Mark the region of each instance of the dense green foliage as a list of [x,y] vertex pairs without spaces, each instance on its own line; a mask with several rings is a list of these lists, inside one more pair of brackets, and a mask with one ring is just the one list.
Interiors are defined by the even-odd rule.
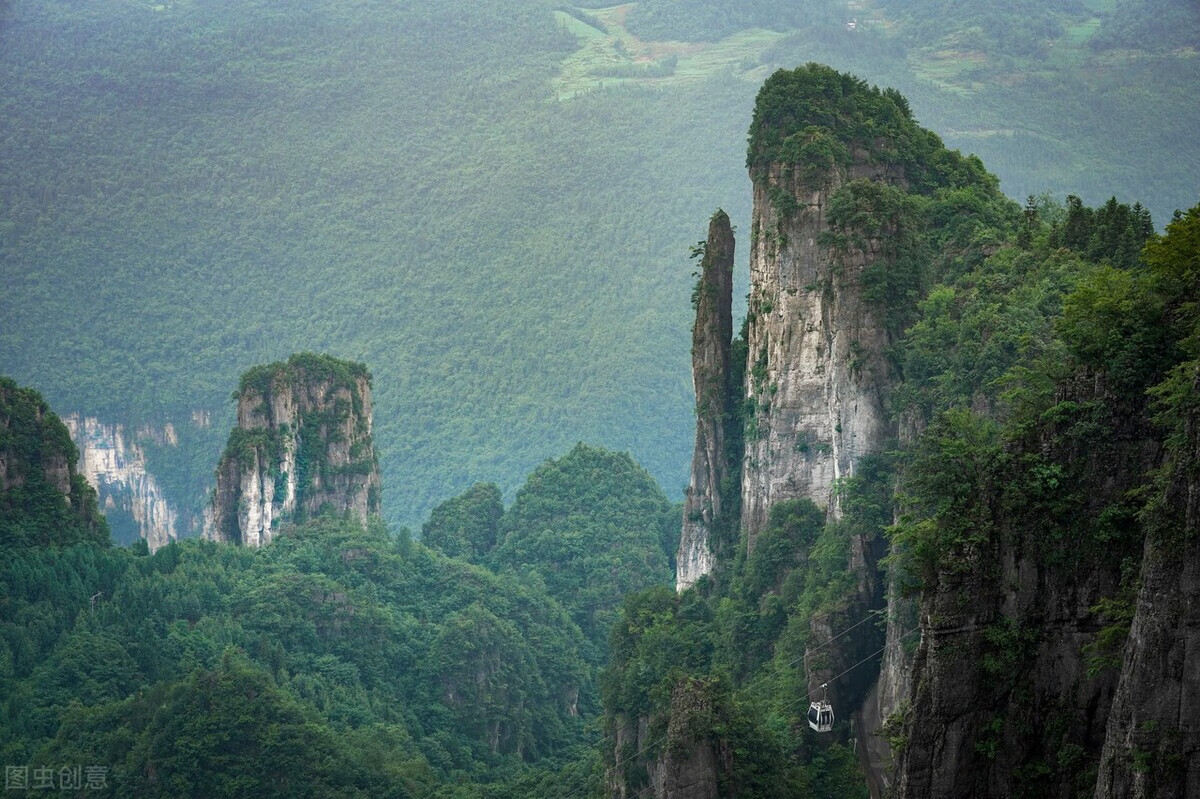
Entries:
[[[863,583],[885,584],[890,569],[903,589],[932,589],[976,569],[988,570],[999,536],[1023,534],[1047,568],[1097,567],[1129,576],[1120,593],[1096,608],[1109,625],[1092,650],[1098,669],[1111,662],[1130,619],[1129,592],[1142,543],[1144,508],[1153,507],[1155,446],[1147,390],[1178,408],[1193,408],[1196,365],[1183,360],[1195,345],[1195,256],[1181,243],[1200,211],[1179,216],[1160,240],[1144,207],[1111,200],[1093,209],[1072,195],[1065,206],[1031,196],[1024,210],[1002,197],[978,161],[941,151],[938,139],[912,124],[902,98],[815,64],[768,80],[751,131],[749,166],[760,180],[777,164],[818,173],[843,166],[833,149],[809,147],[822,120],[833,141],[880,159],[912,154],[904,174],[921,176],[910,193],[902,185],[851,179],[830,195],[825,245],[845,253],[868,250],[883,256],[862,274],[866,298],[883,307],[893,341],[891,411],[914,440],[883,457],[864,458],[840,485],[840,519],[804,500],[777,503],[753,544],[719,550],[717,571],[680,597],[654,591],[627,599],[611,639],[612,661],[602,686],[613,733],[636,719],[648,720],[655,745],[641,752],[610,752],[609,763],[634,791],[645,782],[644,760],[662,755],[680,708],[680,687],[705,679],[726,687],[694,739],[723,751],[744,752],[748,735],[772,752],[768,779],[744,790],[755,797],[829,773],[856,786],[853,771],[819,771],[803,715],[812,681],[836,675],[840,700],[853,707],[866,691],[883,647],[882,630],[866,625],[882,607],[882,588],[864,594]],[[1036,630],[999,623],[988,630],[982,664],[997,698],[1011,692],[1037,640]],[[759,773],[756,759],[733,756],[731,780]],[[1007,721],[981,734],[978,746],[994,752]],[[857,630],[835,648],[821,638],[843,630]],[[1068,765],[1082,774],[1095,753],[1084,753]],[[896,618],[902,634],[915,630],[916,618]],[[1158,410],[1159,420],[1184,418],[1179,411]],[[882,560],[887,530],[894,554]]]
[[772,164],[800,170],[806,177],[826,173],[831,166],[848,167],[854,152],[865,152],[871,163],[885,163],[901,168],[904,179],[914,192],[925,195],[939,189],[974,187],[997,192],[999,183],[988,174],[979,160],[945,148],[937,135],[915,123],[907,100],[896,89],[880,89],[855,76],[821,64],[811,63],[797,69],[777,71],[765,82],[758,95],[749,137],[747,165],[756,180],[762,180]]
[[678,595],[661,588],[627,597],[610,638],[611,663],[602,680],[604,704],[613,729],[640,717],[649,718],[652,747],[645,751],[607,752],[610,763],[635,791],[643,778],[633,764],[659,756],[668,744],[667,720],[677,713],[679,687],[698,677],[719,687],[715,712],[690,725],[691,737],[732,752],[731,795],[752,797],[821,796],[867,796],[852,752],[838,743],[823,747],[807,736],[808,684],[802,660],[815,613],[839,617],[853,591],[854,579],[849,570],[850,540],[853,535],[879,534],[891,520],[891,472],[884,461],[865,463],[862,473],[843,486],[844,518],[827,524],[824,512],[807,499],[776,504],[749,558],[743,549],[714,582],[702,580],[698,589]]
[[[1024,247],[1006,247],[954,282],[935,289],[923,305],[923,317],[902,344],[906,381],[895,397],[899,411],[931,422],[912,452],[902,485],[910,513],[895,532],[915,584],[931,586],[944,574],[970,568],[974,558],[1004,525],[1039,531],[1045,558],[1101,557],[1119,562],[1141,550],[1138,511],[1150,495],[1127,482],[1145,482],[1147,475],[1125,473],[1146,456],[1134,441],[1153,438],[1146,396],[1184,361],[1189,322],[1172,323],[1172,317],[1191,305],[1194,288],[1172,278],[1187,259],[1177,253],[1156,270],[1129,253],[1146,243],[1147,260],[1180,237],[1184,217],[1167,228],[1171,235],[1157,240],[1143,210],[1113,201],[1093,210],[1071,197],[1065,210],[1028,204]],[[1109,473],[1109,485],[1126,485],[1127,496],[1107,497],[1096,489],[1097,473]]]
[[429,521],[423,525],[421,535],[422,543],[451,557],[458,557],[474,563],[481,563],[497,544],[499,525],[504,512],[499,488],[493,484],[477,484],[461,495],[446,501],[433,509]]
[[295,386],[314,384],[328,384],[332,390],[344,389],[350,392],[356,403],[361,404],[362,399],[358,394],[356,382],[362,380],[370,384],[371,376],[365,364],[339,359],[326,355],[309,352],[292,354],[287,360],[253,367],[242,374],[233,398],[254,394],[265,397],[273,392],[277,384]]
[[[610,79],[591,72],[563,90],[561,73],[589,40],[546,5],[508,0],[345,4],[308,0],[283,11],[273,4],[88,4],[16,0],[0,5],[0,170],[1,370],[40,390],[63,413],[78,410],[126,425],[175,423],[180,446],[144,442],[152,470],[184,517],[199,518],[231,414],[226,400],[241,370],[309,347],[373,363],[385,505],[391,521],[417,525],[437,502],[480,481],[494,481],[508,498],[534,466],[581,439],[632,452],[673,493],[681,484],[690,447],[686,270],[678,268],[695,221],[720,205],[744,226],[749,206],[738,154],[755,91],[770,71],[817,59],[904,91],[916,116],[956,147],[981,154],[1011,194],[1074,193],[1092,205],[1115,193],[1146,202],[1158,219],[1191,202],[1200,166],[1191,138],[1200,121],[1192,93],[1200,65],[1173,37],[1194,33],[1189,0],[1011,7],[981,2],[862,4],[855,32],[844,29],[836,3],[639,3],[627,15],[640,41],[606,11],[602,30],[580,22],[601,44],[595,67],[635,75]],[[734,32],[714,45],[663,44],[653,38],[709,39]],[[655,12],[672,16],[668,30],[647,29]],[[1128,29],[1116,49],[1098,44],[1118,28]],[[193,410],[214,420],[208,428],[191,424]],[[1046,19],[1064,32],[1047,40]]]
[[561,602],[593,645],[587,658],[596,664],[605,661],[604,645],[622,598],[629,593],[671,581],[671,561],[678,546],[681,509],[669,502],[651,476],[629,456],[579,444],[564,457],[547,462],[533,472],[500,522],[498,545],[489,560],[499,571],[512,570],[543,580],[549,594]]
[[[0,572],[3,717],[0,748],[9,763],[105,765],[111,795],[182,796],[479,796],[485,782],[488,796],[560,796],[565,781],[592,780],[594,765],[573,748],[597,710],[592,661],[603,661],[602,643],[622,592],[669,580],[665,546],[677,546],[679,512],[631,457],[582,446],[536,471],[506,516],[495,485],[480,485],[438,507],[423,530],[431,544],[504,565],[505,575],[449,558],[374,524],[366,529],[328,517],[283,529],[272,545],[258,552],[200,542],[175,543],[154,554],[80,546],[15,552]],[[572,614],[588,623],[590,643],[546,586],[562,594]],[[556,537],[576,548],[568,559]],[[511,546],[495,547],[500,529]]]
[[[586,716],[591,671],[578,656],[584,639],[562,609],[539,588],[438,554],[383,529],[323,518],[286,532],[259,552],[196,541],[170,545],[154,555],[88,546],[28,550],[6,557],[0,576],[5,611],[0,628],[5,723],[0,727],[0,750],[9,764],[95,764],[109,767],[109,795],[182,796],[308,795],[427,796],[442,782],[500,781],[523,774],[522,762],[561,753],[582,731],[573,696]],[[444,789],[439,796],[477,796],[476,788]]]
[[0,551],[32,546],[67,545],[81,542],[108,545],[109,527],[97,506],[96,492],[75,470],[78,453],[67,428],[36,391],[19,386],[9,378],[0,376]]
[[[506,514],[496,485],[481,484],[437,507],[423,531],[431,546],[390,534],[377,519],[365,527],[324,514],[303,525],[285,524],[270,545],[258,551],[194,540],[170,545],[149,556],[145,548],[111,549],[68,536],[8,550],[0,572],[0,755],[33,770],[76,764],[106,768],[107,790],[95,795],[233,796],[560,797],[572,785],[596,779],[598,761],[587,753],[585,731],[600,709],[594,680],[610,624],[623,593],[670,580],[667,550],[677,547],[680,509],[669,504],[651,477],[628,456],[582,445],[535,471]],[[68,448],[66,432],[34,393],[14,388],[8,404],[29,400]],[[39,528],[58,530],[59,516],[26,503]],[[7,442],[24,453],[26,429],[16,424]],[[273,367],[261,371],[274,384],[292,374]]]
[[[557,796],[598,780],[599,755],[571,750],[599,706],[590,682],[612,620],[612,663],[600,689],[611,719],[649,713],[655,739],[669,747],[662,707],[689,692],[712,710],[689,720],[688,734],[727,744],[737,796],[862,793],[848,749],[815,746],[801,733],[809,678],[800,663],[818,617],[846,618],[851,545],[889,526],[897,471],[909,514],[892,533],[912,587],[938,579],[986,538],[999,514],[1018,515],[1045,538],[1045,557],[1118,559],[1137,551],[1144,524],[1183,534],[1155,479],[1128,501],[1092,503],[1086,469],[1120,458],[1113,409],[1132,404],[1174,453],[1184,412],[1196,406],[1198,208],[1155,237],[1147,209],[1116,202],[1089,209],[1115,189],[1162,210],[1193,200],[1197,173],[1193,9],[1184,2],[1117,2],[1111,12],[1062,3],[999,5],[895,2],[861,11],[896,23],[840,27],[829,4],[639,3],[627,24],[647,37],[709,39],[753,25],[788,27],[738,61],[698,67],[695,49],[609,67],[610,88],[555,100],[557,71],[580,43],[548,7],[514,1],[346,4],[88,5],[20,0],[0,5],[1,102],[0,365],[62,404],[116,419],[166,421],[220,408],[238,368],[313,346],[379,364],[376,404],[392,518],[417,520],[446,493],[489,479],[433,512],[421,543],[326,518],[292,529],[260,553],[187,541],[150,555],[74,543],[102,529],[78,482],[87,533],[44,495],[6,500],[4,542],[76,545],[12,551],[0,568],[0,750],[9,764],[106,763],[112,795]],[[754,551],[728,545],[719,574],[680,597],[666,588],[679,513],[630,457],[583,447],[538,469],[506,514],[499,501],[535,463],[581,437],[635,450],[659,477],[678,479],[689,446],[685,271],[676,266],[696,218],[746,192],[735,154],[754,88],[768,71],[815,57],[904,89],[912,101],[817,65],[775,73],[764,88],[747,155],[753,171],[778,158],[810,181],[860,148],[904,166],[912,193],[850,182],[834,199],[837,246],[881,232],[895,245],[886,270],[866,276],[870,295],[892,312],[895,412],[925,434],[897,459],[870,460],[840,486],[843,518],[827,523],[804,501],[777,506]],[[187,448],[150,452],[180,501],[199,505],[220,441],[197,425]],[[1035,199],[1022,216],[977,159],[948,151],[913,118],[946,130],[950,143],[984,153],[1012,191],[1075,193],[1065,207]],[[998,652],[1021,633],[996,629]],[[601,37],[612,29],[566,14]],[[820,101],[793,107],[798,91]]]

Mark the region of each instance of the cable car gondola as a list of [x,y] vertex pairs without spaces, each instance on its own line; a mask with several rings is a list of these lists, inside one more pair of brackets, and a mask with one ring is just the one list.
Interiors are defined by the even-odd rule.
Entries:
[[835,718],[832,707],[826,698],[826,693],[827,684],[822,684],[823,695],[821,700],[811,702],[808,714],[809,725],[815,732],[824,733],[832,731]]

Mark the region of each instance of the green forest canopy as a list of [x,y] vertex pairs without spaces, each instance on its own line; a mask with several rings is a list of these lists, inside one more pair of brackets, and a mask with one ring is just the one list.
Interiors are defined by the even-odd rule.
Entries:
[[[101,765],[109,787],[97,796],[397,796],[480,797],[485,784],[490,796],[562,796],[561,779],[591,773],[587,728],[599,713],[596,675],[607,659],[605,641],[622,593],[669,583],[668,553],[677,543],[680,511],[629,456],[582,445],[533,473],[506,514],[495,486],[478,486],[436,508],[425,534],[436,547],[480,544],[467,555],[494,567],[446,556],[373,518],[366,526],[327,514],[300,525],[285,524],[271,544],[259,550],[197,540],[172,543],[150,556],[144,544],[122,549],[78,536],[68,524],[59,538],[33,546],[4,537],[0,580],[0,752],[8,763],[39,769],[69,763]],[[38,502],[24,502],[25,517],[36,529],[61,526],[63,513]],[[35,462],[54,453],[55,440],[7,450]],[[554,540],[576,546],[576,557],[549,557]],[[13,489],[0,494],[0,508],[25,499],[28,493]],[[98,516],[93,493],[76,515],[84,520]],[[546,551],[522,550],[531,541]],[[495,547],[499,529],[507,546]]]
[[[281,9],[268,3],[84,4],[15,0],[0,7],[0,264],[5,290],[0,299],[0,370],[40,389],[56,407],[126,424],[175,422],[181,447],[146,445],[152,466],[173,501],[197,518],[232,413],[226,399],[243,369],[307,348],[373,364],[385,508],[390,520],[416,526],[439,501],[478,482],[494,482],[508,499],[530,469],[582,439],[633,453],[674,497],[684,483],[691,428],[687,346],[688,246],[714,207],[725,207],[744,231],[750,205],[741,154],[754,91],[774,68],[819,60],[905,92],[916,117],[954,146],[980,153],[1012,195],[1071,193],[1098,204],[1112,193],[1142,201],[1160,219],[1191,203],[1200,168],[1191,135],[1200,121],[1191,93],[1199,61],[1185,40],[1163,48],[1160,30],[1142,32],[1139,21],[1192,14],[1184,1],[1040,4],[1024,27],[1007,8],[984,3],[987,23],[974,26],[958,4],[867,3],[850,32],[836,3],[689,3],[686,16],[648,0],[628,14],[578,7],[575,16],[604,16],[600,27],[579,23],[601,40],[565,100],[555,101],[561,68],[584,41],[545,5],[510,0],[344,4],[308,0]],[[603,72],[668,61],[675,66],[640,78],[604,77]],[[191,427],[193,410],[212,415],[212,427]]]

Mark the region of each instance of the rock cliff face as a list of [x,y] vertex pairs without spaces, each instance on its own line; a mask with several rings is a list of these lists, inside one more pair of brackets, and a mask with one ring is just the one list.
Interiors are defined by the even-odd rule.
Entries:
[[0,549],[34,546],[68,545],[84,541],[105,546],[109,544],[109,528],[97,506],[95,492],[75,469],[78,453],[67,428],[36,391],[19,386],[10,379],[0,377]]
[[[1105,666],[1096,647],[1097,635],[1107,623],[1097,606],[1119,593],[1124,571],[1139,558],[1142,533],[1123,502],[1159,461],[1161,451],[1141,411],[1110,393],[1100,378],[1083,374],[1058,389],[1059,416],[989,460],[954,464],[972,500],[960,515],[972,531],[971,539],[943,556],[934,573],[927,575],[920,608],[921,640],[915,658],[905,746],[898,763],[897,797],[1001,797],[1024,795],[1071,797],[1090,794],[1117,683],[1118,672]],[[1054,484],[1036,485],[1036,474],[1055,474]]]
[[98,493],[100,507],[108,519],[117,542],[128,544],[140,538],[145,540],[151,552],[177,538],[180,530],[178,513],[167,500],[155,477],[147,471],[145,451],[137,442],[138,438],[155,439],[160,445],[177,446],[179,440],[170,422],[159,428],[142,427],[131,438],[122,425],[107,425],[94,418],[71,414],[64,419],[80,452],[78,469]]
[[[833,519],[841,516],[837,483],[856,474],[864,457],[882,453],[898,431],[886,405],[889,391],[897,379],[885,355],[892,341],[883,304],[868,296],[867,274],[890,268],[899,227],[890,220],[870,228],[836,217],[833,206],[847,197],[884,191],[903,198],[909,187],[904,167],[879,154],[892,150],[892,141],[877,139],[847,143],[843,160],[800,164],[779,160],[750,168],[754,184],[745,378],[745,439],[741,486],[741,528],[747,550],[751,552],[774,504],[797,498],[811,499]],[[890,752],[883,738],[875,734],[905,688],[905,663],[897,626],[891,623],[886,633],[869,624],[842,638],[838,635],[888,604],[881,563],[888,546],[876,530],[852,535],[848,567],[855,577],[855,588],[836,608],[813,617],[805,661],[810,695],[822,695],[821,684],[848,670],[849,674],[831,683],[826,694],[843,716],[854,719],[863,766],[877,786],[885,784]],[[777,135],[795,140],[817,120],[798,118]],[[874,684],[885,639],[888,659],[881,687]]]
[[283,362],[255,368],[243,375],[237,395],[237,424],[219,464],[209,538],[255,547],[269,543],[282,520],[299,520],[326,510],[350,514],[362,520],[379,510],[379,472],[371,436],[372,417],[369,375],[364,365],[303,353]]
[[[831,520],[841,517],[839,482],[857,475],[865,458],[883,452],[898,433],[887,407],[888,394],[897,377],[885,355],[894,337],[884,291],[872,294],[871,283],[893,268],[904,225],[894,208],[903,207],[910,188],[906,169],[895,154],[905,148],[889,136],[922,137],[902,101],[825,68],[811,65],[791,73],[778,73],[762,89],[751,130],[750,163],[753,197],[750,243],[750,292],[741,363],[724,367],[724,321],[706,300],[718,295],[708,275],[719,251],[711,228],[698,295],[692,359],[697,396],[697,439],[679,557],[678,589],[683,590],[714,567],[713,529],[727,523],[750,557],[776,506],[789,500],[811,499]],[[881,563],[888,550],[879,530],[863,528],[850,533],[848,568],[854,576],[853,589],[810,619],[805,664],[810,694],[822,695],[821,683],[832,680],[827,694],[843,717],[855,720],[867,769],[883,774],[889,763],[887,742],[874,734],[908,688],[901,625],[893,620],[885,631],[861,621],[889,605]],[[694,743],[676,753],[699,764],[716,762],[714,742]],[[888,125],[862,124],[857,117],[868,103],[889,115]],[[712,401],[732,373],[740,376],[725,411]],[[739,481],[738,496],[724,497],[718,488],[732,478]],[[888,642],[883,685],[875,685],[886,638]],[[676,796],[664,782],[655,785],[655,797]],[[667,761],[660,757],[649,770],[665,774]],[[731,416],[740,422],[736,429],[718,422]]]
[[854,474],[856,463],[865,455],[879,452],[895,433],[884,404],[890,377],[883,353],[889,341],[879,308],[866,302],[861,278],[865,269],[880,259],[883,246],[878,238],[867,236],[857,246],[839,250],[826,244],[831,229],[827,215],[831,198],[847,181],[863,179],[904,186],[903,169],[869,159],[865,151],[858,150],[848,168],[833,167],[815,180],[799,171],[777,163],[755,176],[751,236],[748,352],[745,392],[753,412],[747,422],[742,484],[742,525],[749,549],[766,522],[770,507],[783,500],[806,497],[838,515],[835,480]]
[[[1100,260],[1092,233],[1072,245],[1068,274],[1059,231],[1005,200],[978,160],[946,151],[934,135],[915,126],[904,99],[816,65],[772,76],[758,95],[748,157],[754,187],[746,338],[742,392],[730,406],[741,423],[740,495],[735,503],[715,488],[737,473],[737,461],[725,472],[736,436],[707,400],[742,364],[722,370],[721,319],[704,301],[709,263],[700,282],[693,356],[698,404],[697,439],[676,598],[688,615],[671,629],[728,647],[694,668],[723,669],[748,695],[740,655],[754,647],[779,661],[783,641],[792,667],[799,633],[808,697],[828,689],[842,726],[812,746],[854,739],[873,797],[1200,797],[1200,400],[1196,355],[1197,216],[1181,215],[1143,251],[1141,267],[1123,272]],[[656,751],[702,702],[679,690],[663,700],[665,682],[618,720],[610,779],[614,796],[715,797],[745,771],[727,726],[715,722]],[[668,640],[659,629],[644,633],[645,607],[623,633],[623,688],[656,667],[628,643]],[[825,510],[823,530],[781,520],[805,499]],[[735,517],[741,537],[736,559],[713,545],[715,529]],[[1018,294],[1035,281],[1065,281],[1027,308]],[[791,641],[758,632],[783,607]],[[993,347],[990,375],[956,364],[955,357],[984,362],[980,343]],[[832,556],[818,569],[805,549],[816,537]],[[1010,310],[1039,319],[1028,330],[1004,315]],[[975,315],[976,291],[998,310]],[[947,281],[928,304],[917,304],[936,281]],[[875,458],[896,440],[905,456]],[[711,569],[716,578],[682,591]],[[886,628],[866,622],[886,610]],[[725,461],[711,453],[724,439]],[[1104,219],[1122,212],[1113,199]],[[989,341],[1020,329],[1011,342]]]
[[[1095,797],[1200,797],[1200,480],[1196,477],[1200,462],[1200,409],[1193,407],[1184,427],[1184,443],[1171,465],[1160,513],[1147,538],[1139,590],[1117,691],[1112,705],[1095,792]],[[1196,376],[1192,391],[1200,393],[1200,375]]]
[[[629,770],[646,769],[646,785],[639,790],[631,789],[629,782],[619,774],[612,780],[611,795],[616,799],[633,799],[645,795],[670,799],[715,799],[728,794],[721,789],[729,783],[732,754],[724,742],[695,731],[710,726],[712,718],[720,712],[713,699],[711,687],[703,681],[688,678],[680,681],[671,692],[670,715],[665,732],[655,729],[647,718],[641,717],[635,721],[622,717],[616,725],[614,748],[616,761]],[[647,750],[656,756],[646,755]]]
[[733,509],[725,507],[734,465],[730,463],[735,404],[730,378],[730,354],[732,339],[732,285],[735,242],[729,218],[722,210],[711,219],[695,295],[696,317],[693,333],[692,351],[697,423],[690,482],[685,499],[683,523],[677,562],[677,589],[683,591],[714,568],[714,528],[718,521],[728,521]]

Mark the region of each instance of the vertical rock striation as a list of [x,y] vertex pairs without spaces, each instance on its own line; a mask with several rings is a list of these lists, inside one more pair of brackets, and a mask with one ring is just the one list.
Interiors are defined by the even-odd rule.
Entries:
[[144,539],[151,553],[178,537],[179,519],[176,509],[168,502],[158,481],[147,469],[145,452],[137,442],[138,437],[154,438],[160,445],[176,446],[178,441],[174,428],[169,422],[160,429],[139,428],[136,436],[130,439],[122,425],[106,425],[96,418],[72,414],[64,419],[80,452],[78,469],[98,493],[100,507],[108,518],[117,542],[128,544],[139,538]]
[[[942,463],[960,482],[965,500],[948,521],[968,532],[958,543],[946,546],[924,576],[920,615],[922,637],[914,659],[912,693],[894,794],[899,797],[1001,797],[1025,795],[1068,797],[1090,793],[1119,675],[1098,657],[1095,642],[1106,621],[1097,609],[1104,599],[1118,595],[1126,565],[1136,563],[1142,534],[1125,503],[1162,456],[1143,411],[1109,390],[1100,375],[1082,374],[1059,386],[1055,401],[1061,415],[1049,415],[1023,439],[974,451],[975,455]],[[955,430],[954,438],[964,441],[970,433]],[[1045,474],[1054,474],[1053,482],[1036,482]]]
[[306,353],[292,356],[288,361],[254,368],[243,375],[237,394],[237,421],[219,465],[209,538],[258,548],[270,542],[282,520],[299,521],[323,511],[348,513],[362,520],[379,510],[380,477],[371,436],[372,417],[369,374],[364,365]]
[[[904,98],[893,90],[881,90],[819,64],[773,75],[759,93],[750,132],[748,162],[754,191],[746,349],[741,528],[748,556],[778,503],[805,497],[824,509],[830,521],[843,519],[841,487],[853,476],[875,483],[891,480],[876,459],[898,436],[898,425],[889,407],[890,394],[901,378],[888,356],[938,272],[933,249],[943,223],[928,215],[929,200],[948,188],[970,188],[979,196],[1000,198],[998,186],[978,162],[945,149],[937,136],[917,125]],[[890,592],[882,563],[889,550],[880,525],[861,525],[850,518],[848,568],[855,580],[853,589],[812,616],[805,665],[811,695],[830,679],[829,698],[857,727],[862,760],[876,789],[887,785],[888,744],[876,733],[907,691],[904,604]],[[889,609],[887,630],[860,623],[885,607]]]
[[[1193,405],[1184,425],[1182,446],[1170,466],[1164,496],[1146,542],[1139,589],[1119,683],[1112,706],[1095,791],[1095,797],[1200,797],[1200,477],[1200,410]],[[1193,393],[1200,395],[1200,374],[1193,381]]]
[[[885,355],[894,338],[892,296],[871,287],[894,279],[886,275],[898,271],[898,254],[908,232],[903,214],[910,187],[908,166],[900,159],[900,139],[925,137],[909,116],[903,99],[816,64],[789,73],[776,73],[761,90],[751,130],[749,162],[753,193],[745,378],[744,441],[741,487],[741,528],[748,554],[767,524],[773,505],[799,498],[811,499],[833,519],[840,518],[838,483],[856,474],[864,458],[883,452],[898,433],[886,402],[897,377]],[[886,634],[874,626],[857,624],[887,603],[881,563],[887,544],[876,529],[852,533],[848,567],[855,577],[855,590],[810,620],[810,644],[804,660],[811,695],[823,695],[822,684],[847,670],[852,672],[829,685],[828,696],[842,714],[874,732],[894,700],[895,678],[882,698],[873,684]],[[887,746],[878,736],[861,747],[870,769],[883,771]],[[905,289],[915,295],[922,287],[916,281]]]
[[[679,556],[678,588],[682,590],[711,569],[717,576],[702,593],[684,592],[677,600],[717,610],[712,640],[762,648],[744,660],[720,651],[722,668],[755,668],[755,659],[801,644],[808,696],[827,694],[841,720],[849,719],[861,761],[877,793],[889,787],[890,740],[877,732],[909,691],[907,642],[913,642],[913,608],[889,582],[884,566],[896,468],[884,454],[899,433],[888,403],[900,377],[891,360],[893,345],[917,316],[917,305],[938,275],[947,218],[975,213],[956,209],[935,218],[929,211],[955,190],[1005,206],[996,182],[977,161],[946,150],[936,135],[917,126],[903,97],[818,64],[772,74],[757,95],[747,159],[754,190],[750,238],[750,292],[745,332],[726,352],[721,308],[709,304],[710,270],[719,255],[711,227],[697,299],[693,370],[697,395],[697,438]],[[687,694],[676,692],[665,702],[660,684],[658,697],[614,709],[617,744],[609,774],[614,797],[653,793],[656,799],[727,794],[730,779],[744,779],[758,767],[734,725],[706,712],[705,735],[684,736],[665,754],[629,758],[624,751],[642,752],[646,726],[667,729],[688,717]],[[614,666],[635,686],[653,659],[628,654]],[[786,618],[786,638],[761,633],[752,625],[781,623]],[[849,742],[845,725],[816,745]],[[732,381],[725,409],[710,399]],[[633,641],[646,634],[640,619],[628,632]],[[704,626],[695,607],[684,625]],[[886,630],[870,622],[887,608]],[[810,558],[805,547],[821,546],[822,558]],[[721,547],[736,536],[739,548]],[[737,422],[721,426],[722,413]]]
[[730,491],[729,481],[734,468],[730,461],[731,425],[736,424],[733,393],[730,381],[730,353],[732,341],[732,289],[735,240],[728,215],[719,210],[711,219],[704,247],[700,274],[693,299],[696,311],[692,345],[693,379],[696,396],[696,438],[689,485],[685,499],[682,530],[677,560],[677,590],[683,591],[714,568],[714,528],[717,521],[727,521],[731,509],[726,507],[726,496]]
[[[727,709],[721,707],[712,681],[684,677],[673,687],[669,704],[670,714],[662,730],[663,719],[618,717],[614,732],[614,760],[621,767],[610,772],[610,795],[615,799],[636,799],[643,796],[652,796],[656,799],[719,799],[729,787],[733,755],[727,742],[707,734],[714,718],[722,718]],[[637,789],[625,778],[628,772],[644,771],[643,787]]]
[[861,457],[880,451],[895,431],[884,404],[890,377],[884,351],[889,342],[880,307],[867,302],[861,278],[866,269],[880,260],[885,249],[881,238],[866,236],[858,246],[840,250],[827,244],[831,228],[827,214],[832,196],[850,180],[869,180],[904,186],[903,168],[869,159],[866,150],[856,150],[848,167],[835,166],[814,178],[785,164],[774,163],[755,174],[750,263],[751,290],[748,309],[746,391],[752,413],[747,420],[742,486],[742,524],[749,549],[765,524],[772,504],[805,496],[837,516],[836,480],[853,474]]

